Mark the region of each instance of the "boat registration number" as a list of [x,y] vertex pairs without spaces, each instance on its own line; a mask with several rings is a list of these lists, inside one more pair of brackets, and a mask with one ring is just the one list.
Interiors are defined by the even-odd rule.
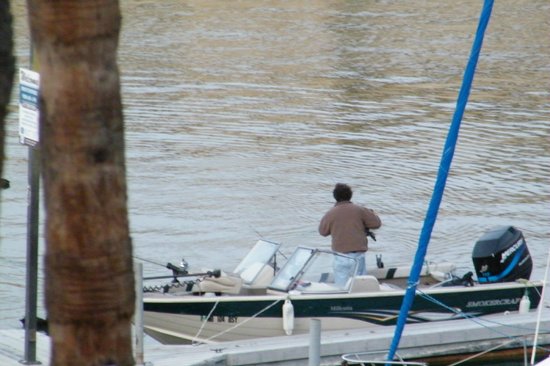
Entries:
[[[223,323],[237,323],[238,321],[238,317],[234,316],[210,316],[207,320],[208,322]],[[204,321],[206,318],[206,316],[201,316],[201,321]]]

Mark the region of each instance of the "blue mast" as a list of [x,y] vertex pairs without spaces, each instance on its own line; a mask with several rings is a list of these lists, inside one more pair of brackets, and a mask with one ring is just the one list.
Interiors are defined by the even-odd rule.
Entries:
[[473,79],[486,28],[488,24],[493,5],[493,0],[485,0],[471,52],[470,58],[466,67],[461,88],[459,94],[455,111],[443,151],[438,173],[430,204],[427,211],[423,227],[420,236],[417,250],[412,268],[409,276],[408,285],[402,304],[391,346],[386,360],[390,361],[393,360],[398,347],[408,314],[414,300],[417,285],[434,224],[436,220],[454,153],[461,122],[470,92]]

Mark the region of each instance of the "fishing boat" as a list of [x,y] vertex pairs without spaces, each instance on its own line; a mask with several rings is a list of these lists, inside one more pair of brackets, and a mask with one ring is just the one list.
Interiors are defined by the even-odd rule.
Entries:
[[[395,325],[408,284],[409,266],[386,267],[379,261],[378,268],[370,269],[368,275],[350,276],[345,282],[335,283],[332,267],[335,260],[348,261],[351,266],[357,266],[356,259],[328,250],[299,246],[279,269],[276,259],[280,244],[260,239],[233,272],[208,271],[198,274],[174,271],[172,284],[160,287],[161,291],[144,293],[144,332],[164,344],[204,343],[308,333],[311,318],[320,319],[322,331]],[[523,233],[512,225],[489,229],[475,244],[471,254],[476,274],[471,271],[461,275],[456,274],[456,266],[450,262],[424,262],[417,285],[415,300],[407,317],[407,323],[438,322],[497,313],[524,311],[537,307],[541,297],[543,281],[530,281],[532,262]]]

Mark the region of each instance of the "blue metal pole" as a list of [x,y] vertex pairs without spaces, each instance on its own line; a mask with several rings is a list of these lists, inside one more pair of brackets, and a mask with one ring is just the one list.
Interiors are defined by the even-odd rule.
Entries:
[[447,179],[455,149],[461,122],[468,99],[476,67],[483,41],[485,31],[489,21],[493,5],[493,0],[485,0],[479,22],[470,57],[465,71],[461,88],[459,94],[455,111],[443,151],[438,173],[432,197],[426,215],[423,227],[420,234],[419,241],[414,263],[409,276],[408,285],[402,304],[393,338],[387,358],[388,361],[393,360],[398,347],[408,314],[414,300],[417,285],[431,235],[437,216]]

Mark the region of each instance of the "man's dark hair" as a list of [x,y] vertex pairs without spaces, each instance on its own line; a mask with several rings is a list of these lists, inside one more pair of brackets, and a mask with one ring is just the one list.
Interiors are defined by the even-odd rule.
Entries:
[[337,183],[334,188],[333,193],[334,199],[338,202],[346,201],[350,201],[352,197],[352,191],[351,187],[346,184],[341,183]]

